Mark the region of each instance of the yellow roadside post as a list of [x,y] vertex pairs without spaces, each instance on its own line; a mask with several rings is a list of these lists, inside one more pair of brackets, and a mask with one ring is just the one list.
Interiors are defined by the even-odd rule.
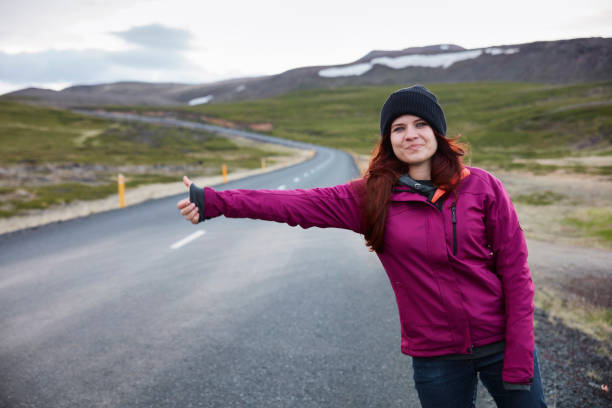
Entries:
[[266,166],[266,162],[265,158],[262,158],[261,161],[262,170],[264,170],[265,172]]
[[122,174],[118,174],[118,186],[119,202],[120,208],[124,208],[125,206],[125,178]]
[[224,185],[226,182],[227,184],[227,168],[226,164],[223,164],[222,167],[222,175]]

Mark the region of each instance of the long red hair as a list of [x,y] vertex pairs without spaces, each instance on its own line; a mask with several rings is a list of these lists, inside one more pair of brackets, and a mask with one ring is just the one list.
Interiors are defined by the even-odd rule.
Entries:
[[[367,246],[373,251],[382,252],[384,245],[384,236],[386,220],[392,191],[401,175],[408,173],[409,165],[401,161],[394,154],[390,139],[390,132],[386,132],[373,150],[368,167],[364,175],[365,189],[362,193],[364,213],[364,234]],[[432,158],[432,182],[438,187],[450,192],[454,191],[457,187],[463,167],[462,157],[465,153],[467,147],[457,142],[458,138],[447,138],[438,132],[434,131],[438,147]]]

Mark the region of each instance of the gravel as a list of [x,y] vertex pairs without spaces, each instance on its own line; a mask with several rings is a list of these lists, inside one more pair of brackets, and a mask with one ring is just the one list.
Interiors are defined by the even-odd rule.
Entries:
[[612,378],[612,360],[601,353],[601,342],[576,329],[569,328],[557,320],[551,319],[543,310],[536,310],[535,318],[536,326],[535,332],[536,342],[539,352],[542,381],[548,407],[569,408],[581,407],[598,408],[607,408],[612,406],[612,394],[603,390],[602,385],[610,386]]
[[[612,406],[612,395],[602,389],[602,385],[610,386],[612,378],[612,360],[601,354],[601,342],[576,329],[569,328],[559,321],[550,317],[544,310],[536,309],[535,316],[535,339],[539,355],[540,369],[545,399],[549,408],[576,408],[580,407],[599,408],[607,408]],[[496,404],[480,382],[478,386],[477,408],[495,408]]]

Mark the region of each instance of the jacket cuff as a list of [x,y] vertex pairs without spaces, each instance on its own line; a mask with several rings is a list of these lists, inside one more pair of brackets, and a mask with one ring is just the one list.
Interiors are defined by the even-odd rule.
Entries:
[[204,189],[199,187],[193,183],[191,183],[189,191],[189,198],[190,202],[194,203],[198,207],[199,217],[198,222],[202,222],[205,220],[204,215],[205,202],[204,195]]
[[532,384],[519,384],[513,383],[503,382],[503,388],[506,390],[526,391],[530,391],[531,385]]

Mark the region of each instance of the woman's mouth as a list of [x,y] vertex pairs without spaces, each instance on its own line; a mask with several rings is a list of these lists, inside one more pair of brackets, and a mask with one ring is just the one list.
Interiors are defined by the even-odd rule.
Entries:
[[424,147],[424,145],[411,145],[407,147],[408,150],[413,151],[417,151]]

